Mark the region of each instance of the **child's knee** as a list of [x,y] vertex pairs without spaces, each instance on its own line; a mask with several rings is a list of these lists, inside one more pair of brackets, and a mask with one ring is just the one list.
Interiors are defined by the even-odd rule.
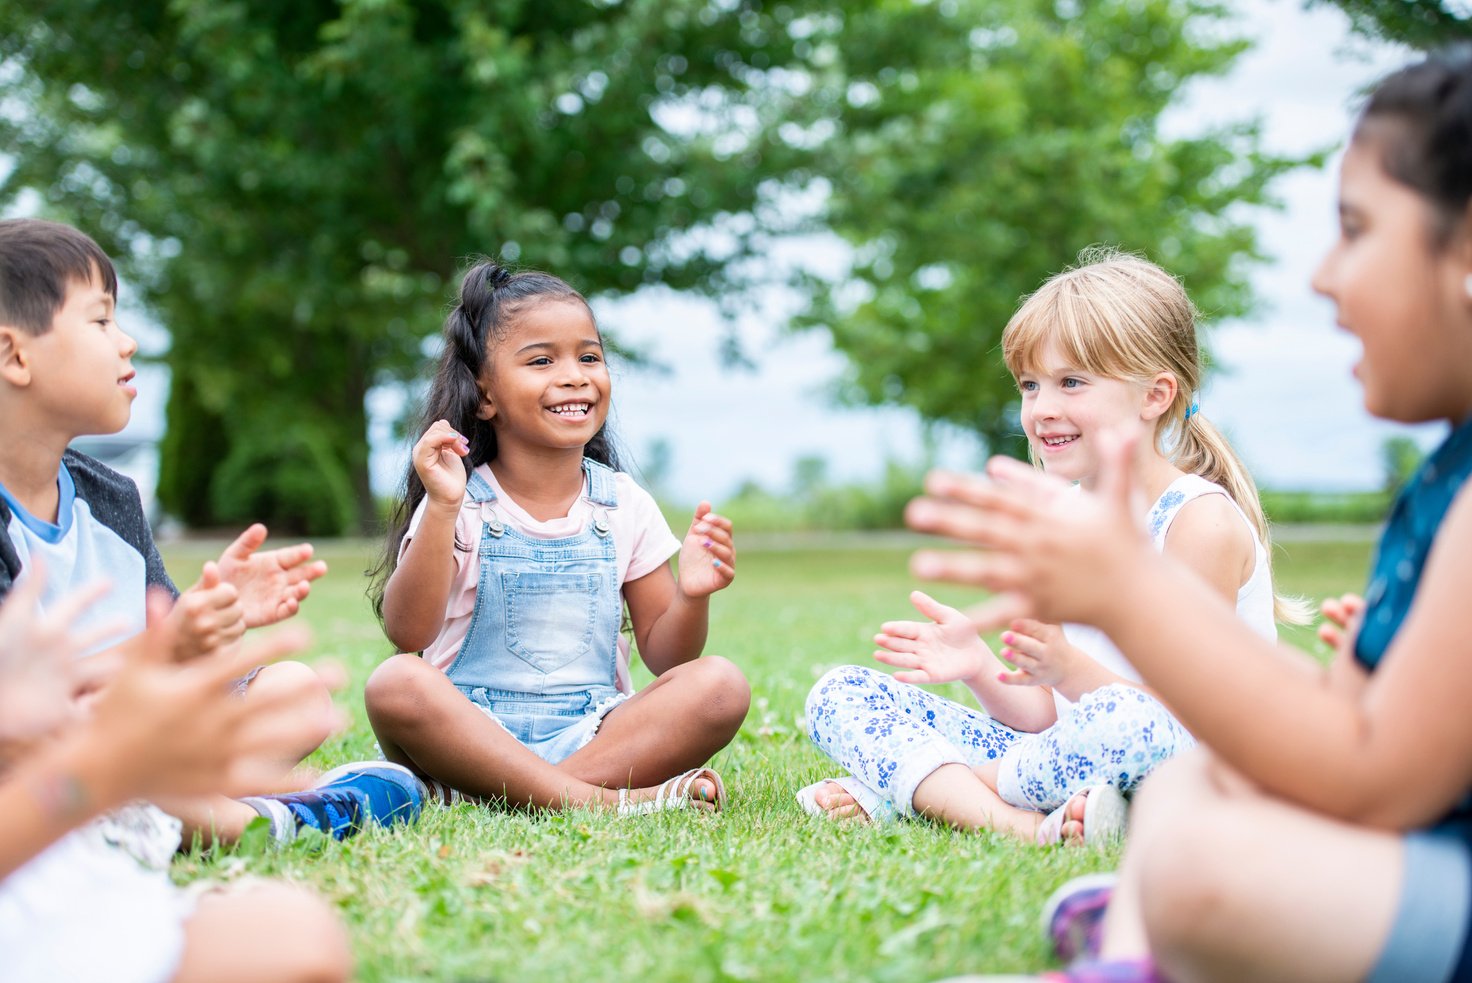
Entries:
[[418,716],[422,711],[423,700],[421,695],[424,663],[418,656],[403,653],[394,655],[377,666],[365,684],[364,693],[365,706],[371,722],[377,725],[400,722]]
[[690,665],[697,670],[696,676],[701,694],[700,698],[707,717],[713,721],[739,728],[749,709],[751,693],[750,685],[741,669],[729,660],[718,656],[705,656]]
[[277,882],[264,882],[203,898],[187,925],[184,957],[175,980],[181,983],[214,979],[226,971],[237,972],[244,966],[257,970],[260,978],[294,983],[341,983],[352,976],[353,963],[348,935],[339,917],[327,903],[311,892]]
[[327,685],[314,669],[300,662],[286,661],[262,667],[250,681],[246,691],[246,700],[274,701],[278,698],[288,701],[292,708],[292,727],[299,734],[302,756],[318,748],[333,732],[335,718],[331,693]]

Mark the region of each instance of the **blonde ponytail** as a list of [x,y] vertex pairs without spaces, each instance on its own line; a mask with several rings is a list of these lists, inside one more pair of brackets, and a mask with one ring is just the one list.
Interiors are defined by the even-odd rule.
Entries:
[[[1270,524],[1263,509],[1255,482],[1222,433],[1199,410],[1183,416],[1175,446],[1170,455],[1172,462],[1183,471],[1198,475],[1223,487],[1249,520],[1265,549],[1270,570],[1272,562],[1272,544]],[[1312,608],[1304,599],[1274,590],[1274,616],[1279,623],[1299,625],[1312,621]]]

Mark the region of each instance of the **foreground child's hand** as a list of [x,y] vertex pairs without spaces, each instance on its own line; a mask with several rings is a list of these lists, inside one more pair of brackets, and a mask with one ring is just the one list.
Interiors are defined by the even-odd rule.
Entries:
[[910,594],[911,604],[931,622],[895,621],[883,623],[874,641],[882,649],[873,653],[876,660],[904,670],[893,674],[897,680],[908,683],[931,684],[973,679],[996,660],[978,635],[970,619],[960,611],[940,603],[918,589]]
[[66,596],[42,614],[37,607],[45,582],[43,566],[39,560],[15,582],[14,589],[0,606],[0,760],[11,760],[16,750],[48,737],[77,718],[77,696],[87,680],[82,656],[107,637],[121,633],[124,627],[121,623],[102,624],[79,631],[74,628],[81,614],[110,588],[102,581]]
[[432,424],[414,446],[411,456],[414,469],[425,488],[429,502],[449,508],[458,509],[464,498],[468,477],[463,460],[469,453],[469,441],[445,420],[441,419]]
[[999,681],[1011,685],[1060,687],[1074,670],[1078,659],[1087,657],[1067,641],[1060,626],[1030,619],[1016,619],[1000,637],[1004,647],[1000,653],[1001,657],[1015,666],[1015,671],[998,675]]
[[1012,458],[992,457],[985,477],[933,472],[926,477],[926,496],[909,503],[905,520],[914,529],[946,536],[977,549],[917,552],[911,559],[911,572],[922,578],[984,587],[996,595],[968,614],[982,631],[999,628],[1022,616],[1054,622],[1073,621],[1096,624],[1117,609],[1118,592],[1141,570],[1161,561],[1138,519],[1145,512],[1128,466],[1134,447],[1134,439],[1107,431],[1099,434],[1102,453],[1099,485],[1092,491],[1070,492],[1067,483]]
[[127,798],[214,793],[231,794],[263,787],[280,778],[281,764],[288,749],[279,746],[292,729],[281,723],[301,710],[291,703],[301,697],[286,692],[275,702],[243,699],[235,692],[234,681],[259,665],[276,661],[304,647],[308,637],[302,631],[283,631],[251,644],[232,647],[182,665],[171,661],[181,623],[167,612],[167,599],[156,595],[149,598],[150,627],[125,643],[121,669],[97,699],[84,732],[110,764],[103,772],[104,795]]
[[267,536],[266,526],[256,523],[247,528],[222,554],[217,564],[220,579],[236,588],[246,627],[253,628],[276,623],[295,614],[310,591],[311,582],[328,572],[325,562],[312,560],[313,547],[306,543],[259,553]]
[[709,502],[702,501],[697,508],[690,528],[683,540],[679,556],[678,588],[686,597],[695,598],[705,597],[729,585],[734,579],[735,550],[731,520],[712,512]]
[[182,662],[209,654],[237,640],[244,634],[246,624],[237,589],[234,585],[223,581],[217,563],[205,562],[200,579],[180,596],[167,616],[170,626],[168,633],[176,661]]

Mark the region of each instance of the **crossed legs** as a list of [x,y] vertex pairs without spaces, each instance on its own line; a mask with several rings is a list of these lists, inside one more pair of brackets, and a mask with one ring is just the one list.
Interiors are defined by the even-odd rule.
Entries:
[[[634,801],[652,796],[658,783],[688,769],[699,767],[732,739],[746,716],[751,693],[739,669],[727,660],[709,655],[672,669],[611,711],[589,743],[556,766],[543,760],[476,708],[442,672],[413,655],[399,654],[380,664],[368,681],[364,694],[369,718],[386,757],[469,795],[540,808],[558,809],[568,805],[611,807],[617,803],[619,788],[632,788]],[[691,800],[714,800],[716,789],[709,780],[698,779]]]

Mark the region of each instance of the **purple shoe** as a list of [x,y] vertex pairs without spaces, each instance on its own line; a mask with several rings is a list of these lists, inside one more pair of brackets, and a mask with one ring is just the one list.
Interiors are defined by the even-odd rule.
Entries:
[[1041,919],[1044,936],[1051,943],[1055,955],[1067,965],[1081,958],[1095,960],[1100,950],[1102,922],[1118,878],[1115,873],[1097,873],[1077,877],[1060,886],[1045,903]]

